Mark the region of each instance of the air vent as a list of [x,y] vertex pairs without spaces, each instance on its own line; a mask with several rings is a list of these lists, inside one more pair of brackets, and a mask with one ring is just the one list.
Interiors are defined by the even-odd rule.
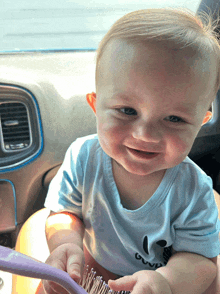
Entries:
[[3,146],[6,151],[15,151],[22,150],[30,146],[31,142],[30,131],[30,127],[27,109],[23,103],[17,102],[10,102],[6,103],[0,103],[0,112],[1,126],[3,138]]

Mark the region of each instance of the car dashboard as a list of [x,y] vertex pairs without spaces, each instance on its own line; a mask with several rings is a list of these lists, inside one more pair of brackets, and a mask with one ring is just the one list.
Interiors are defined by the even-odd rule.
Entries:
[[56,173],[63,160],[66,151],[69,145],[78,137],[96,132],[95,121],[95,116],[87,104],[86,99],[86,93],[95,90],[95,51],[87,52],[45,52],[6,54],[1,54],[0,77],[0,234],[14,232],[16,239],[17,232],[28,216],[43,206],[46,191],[50,181]]

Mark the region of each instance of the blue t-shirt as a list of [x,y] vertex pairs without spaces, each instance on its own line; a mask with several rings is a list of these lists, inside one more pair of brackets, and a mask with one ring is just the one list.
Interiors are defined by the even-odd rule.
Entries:
[[101,266],[114,273],[122,276],[146,269],[153,270],[166,265],[173,249],[177,251],[185,251],[200,254],[208,258],[214,257],[220,254],[220,250],[218,218],[218,212],[212,188],[212,180],[193,162],[188,158],[173,168],[167,170],[157,190],[145,204],[136,210],[129,210],[123,207],[113,175],[111,158],[104,152],[100,146],[97,135],[91,135],[76,140],[67,151],[63,164],[51,183],[44,206],[55,212],[62,211],[68,211],[73,213],[83,220],[86,229],[84,240],[84,244],[92,256]]

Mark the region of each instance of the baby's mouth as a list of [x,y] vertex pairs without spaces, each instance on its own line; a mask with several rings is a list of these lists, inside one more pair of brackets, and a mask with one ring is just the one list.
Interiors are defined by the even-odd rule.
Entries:
[[140,153],[149,154],[153,154],[155,152],[148,152],[140,150],[134,149],[133,150]]
[[134,156],[138,158],[145,159],[151,159],[158,155],[160,153],[156,152],[151,152],[135,149],[127,147],[129,152]]

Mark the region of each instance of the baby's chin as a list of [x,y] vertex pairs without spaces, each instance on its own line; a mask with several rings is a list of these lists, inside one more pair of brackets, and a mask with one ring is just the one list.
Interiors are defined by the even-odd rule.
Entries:
[[127,176],[142,177],[146,177],[158,174],[159,175],[163,174],[165,173],[167,169],[162,168],[158,170],[152,169],[141,168],[137,168],[137,166],[126,164],[118,162],[117,161],[113,159],[113,165],[115,164],[121,171],[126,173],[129,175]]

